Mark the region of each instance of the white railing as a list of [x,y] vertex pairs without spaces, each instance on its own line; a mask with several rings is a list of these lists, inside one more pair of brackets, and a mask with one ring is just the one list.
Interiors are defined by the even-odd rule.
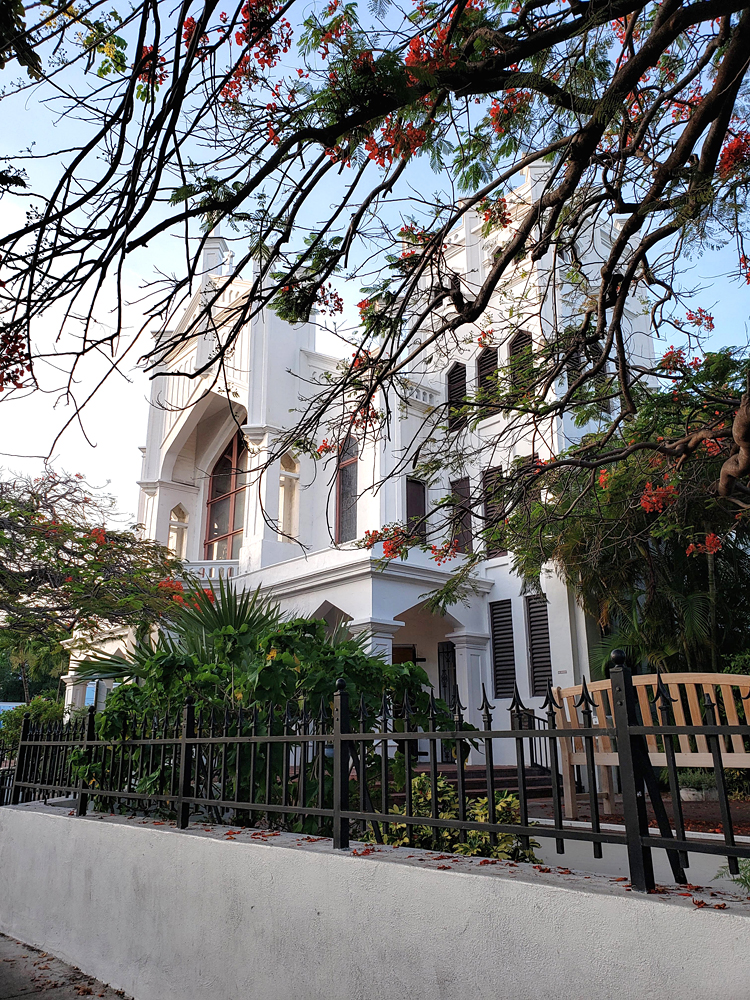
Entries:
[[185,570],[189,573],[202,579],[212,581],[222,578],[227,579],[236,576],[238,572],[238,560],[215,560],[213,561],[207,561],[195,562],[185,561]]

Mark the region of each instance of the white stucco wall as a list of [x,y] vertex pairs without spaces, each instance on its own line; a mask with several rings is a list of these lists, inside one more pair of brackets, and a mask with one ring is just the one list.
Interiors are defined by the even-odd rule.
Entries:
[[740,1000],[750,994],[750,904],[734,899],[725,910],[697,909],[688,897],[638,896],[606,878],[536,872],[528,866],[479,866],[478,860],[447,863],[419,851],[387,849],[365,857],[332,851],[329,841],[310,843],[289,834],[258,842],[248,830],[227,843],[226,829],[179,831],[144,820],[67,816],[67,809],[0,808],[0,930],[54,954],[142,1000],[432,1000],[563,1000],[687,1000],[694,997]]

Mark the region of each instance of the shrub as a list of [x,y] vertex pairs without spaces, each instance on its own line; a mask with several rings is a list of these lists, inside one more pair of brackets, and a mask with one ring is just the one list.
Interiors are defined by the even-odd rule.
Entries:
[[[465,843],[460,841],[460,830],[445,828],[434,829],[429,826],[413,826],[410,846],[407,825],[396,821],[381,831],[384,843],[394,846],[407,846],[471,856],[478,856],[534,862],[539,861],[532,849],[540,845],[532,839],[528,848],[523,847],[519,837],[513,834],[497,834],[497,845],[490,844],[490,834],[479,831],[466,831]],[[432,790],[429,775],[421,774],[412,779],[412,815],[429,817],[432,813]],[[459,815],[457,790],[440,774],[437,779],[438,817],[445,820],[457,820]],[[505,791],[496,791],[495,796],[495,822],[502,824],[519,823],[519,804],[517,796]],[[466,820],[481,823],[489,823],[489,800],[485,797],[467,800]],[[394,805],[391,810],[395,817],[405,815],[405,807]],[[369,829],[364,840],[374,842],[374,834]]]
[[32,725],[39,724],[61,722],[63,718],[64,706],[62,701],[56,702],[39,696],[32,699],[29,705],[21,705],[3,712],[0,716],[0,738],[5,742],[11,744],[17,743],[20,737],[24,714],[29,713]]
[[702,790],[712,789],[716,787],[716,778],[712,771],[701,769],[687,769],[678,771],[681,787]]

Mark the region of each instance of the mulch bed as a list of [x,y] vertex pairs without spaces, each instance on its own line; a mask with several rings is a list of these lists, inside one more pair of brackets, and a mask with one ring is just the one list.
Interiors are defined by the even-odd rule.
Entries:
[[[720,815],[718,802],[682,802],[683,814],[686,831],[721,834],[723,830]],[[730,808],[734,833],[738,835],[750,836],[750,801],[731,801]],[[550,800],[534,800],[529,803],[529,811],[531,818],[552,818],[552,806]],[[625,819],[616,806],[621,806],[618,795],[615,805],[616,811],[609,817],[600,810],[600,820],[604,823],[623,824]],[[587,796],[578,796],[579,819],[583,821],[590,820],[591,814]],[[651,826],[656,826],[655,817],[647,796],[647,810]],[[670,796],[664,796],[664,802],[668,815],[673,819]]]

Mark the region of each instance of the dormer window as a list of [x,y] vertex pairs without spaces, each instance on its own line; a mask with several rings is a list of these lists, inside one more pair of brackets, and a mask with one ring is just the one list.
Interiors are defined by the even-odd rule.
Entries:
[[246,491],[247,485],[248,453],[243,435],[238,432],[214,466],[210,477],[205,548],[205,560],[226,560],[238,558],[243,536]]

